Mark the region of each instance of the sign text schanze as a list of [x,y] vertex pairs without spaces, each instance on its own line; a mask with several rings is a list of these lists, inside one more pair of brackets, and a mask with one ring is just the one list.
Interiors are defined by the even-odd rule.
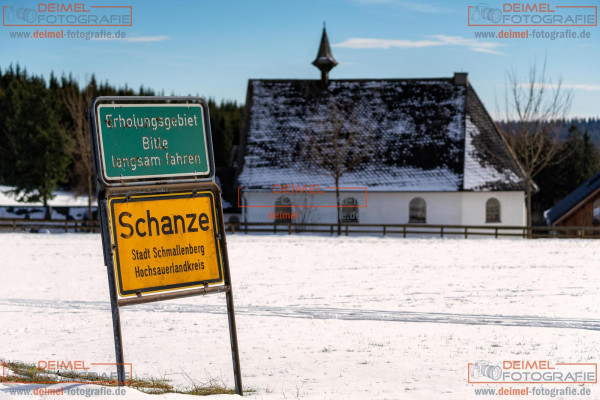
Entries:
[[196,193],[164,194],[124,197],[114,197],[109,200],[112,239],[116,246],[113,256],[116,268],[116,278],[120,294],[125,296],[141,292],[154,292],[177,288],[192,287],[207,284],[221,284],[223,279],[220,248],[217,237],[218,231],[214,195],[211,191],[201,191]]

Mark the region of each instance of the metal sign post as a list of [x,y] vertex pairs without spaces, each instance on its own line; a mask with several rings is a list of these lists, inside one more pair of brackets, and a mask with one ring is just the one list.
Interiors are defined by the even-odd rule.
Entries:
[[[112,263],[109,256],[112,251],[106,240],[108,236],[106,231],[107,225],[102,222],[101,225],[101,234],[105,259],[105,264],[107,269],[111,307],[113,326],[113,330],[117,369],[117,377],[119,386],[122,386],[126,382],[124,368],[124,361],[121,329],[120,316],[118,302],[118,298],[116,292],[115,276]],[[99,208],[101,217],[101,221],[103,221],[103,216],[106,212],[106,202],[98,199]]]
[[118,381],[120,386],[126,383],[119,307],[214,293],[225,293],[236,394],[243,395],[231,278],[226,242],[220,189],[214,182],[214,161],[208,107],[203,99],[195,97],[102,97],[95,99],[88,113],[90,122],[105,263],[107,267],[112,313]]

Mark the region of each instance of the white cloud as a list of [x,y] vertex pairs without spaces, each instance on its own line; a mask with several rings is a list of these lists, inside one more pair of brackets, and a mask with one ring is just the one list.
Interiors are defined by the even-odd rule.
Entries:
[[[600,91],[600,84],[574,84],[562,83],[560,88],[567,89],[579,90],[590,91]],[[534,87],[539,88],[556,89],[560,86],[556,83],[534,83]],[[528,83],[521,83],[518,87],[525,88],[529,87]]]
[[394,4],[415,11],[425,13],[444,13],[451,12],[451,9],[433,4],[428,4],[423,2],[419,2],[406,0],[354,0],[359,3],[378,4]]
[[169,39],[169,37],[167,36],[142,36],[138,37],[134,37],[128,38],[123,39],[128,42],[156,42],[165,41]]
[[93,38],[90,40],[107,41],[113,41],[130,42],[134,43],[149,42],[159,42],[168,40],[170,38],[167,36],[137,36],[139,37],[117,38]]
[[575,89],[589,91],[600,91],[600,84],[568,84],[564,87]]
[[424,13],[446,13],[451,11],[451,9],[445,7],[441,7],[436,5],[423,3],[424,2],[401,1],[397,1],[396,3],[406,8],[416,11]]
[[418,40],[418,41],[395,39],[380,39],[358,38],[351,38],[339,44],[335,44],[332,46],[337,47],[359,49],[388,49],[393,47],[400,48],[413,48],[430,47],[440,45],[442,44],[436,41]]
[[479,41],[474,39],[464,38],[459,36],[437,35],[433,35],[424,40],[392,39],[352,38],[338,44],[334,44],[334,47],[361,49],[418,48],[422,48],[444,46],[459,46],[466,47],[474,51],[501,55],[502,53],[496,49],[505,45],[494,42]]

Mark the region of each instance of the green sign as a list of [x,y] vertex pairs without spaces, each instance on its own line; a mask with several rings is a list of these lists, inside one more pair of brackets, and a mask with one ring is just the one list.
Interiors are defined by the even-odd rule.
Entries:
[[127,181],[151,178],[191,177],[210,174],[210,168],[205,123],[201,104],[99,104],[97,110],[98,139],[102,172],[106,181]]

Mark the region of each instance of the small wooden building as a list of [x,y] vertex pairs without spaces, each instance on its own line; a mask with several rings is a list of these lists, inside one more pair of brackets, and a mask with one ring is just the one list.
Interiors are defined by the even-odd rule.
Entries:
[[600,172],[585,182],[550,209],[545,212],[546,222],[551,226],[578,226],[582,227],[595,226],[600,226]]

